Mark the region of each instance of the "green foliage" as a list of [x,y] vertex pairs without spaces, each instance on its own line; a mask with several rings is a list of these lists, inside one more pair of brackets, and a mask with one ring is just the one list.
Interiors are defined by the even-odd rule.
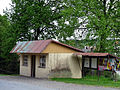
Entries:
[[13,48],[16,43],[16,37],[14,36],[17,36],[13,34],[12,30],[13,30],[9,22],[10,21],[8,21],[6,16],[1,16],[0,14],[0,73],[7,73],[11,74],[14,73],[18,73],[19,69],[18,71],[19,68],[18,67],[19,63],[18,65],[18,56],[15,54],[10,54],[11,49]]
[[[14,27],[14,29],[17,33],[17,39],[20,40],[29,40],[48,39],[55,38],[57,34],[56,33],[56,32],[58,29],[57,25],[54,24],[54,22],[58,22],[56,21],[62,17],[60,13],[60,12],[62,8],[61,4],[61,0],[55,0],[57,1],[51,0],[12,0],[12,9],[10,11],[6,11],[6,13],[10,19],[11,22],[13,27]],[[32,31],[34,32],[31,32]]]
[[[68,27],[64,28],[68,30],[71,29],[72,29],[71,32],[74,33],[74,30],[78,30],[84,32],[81,34],[87,34],[86,37],[86,43],[90,46],[96,46],[96,52],[104,52],[115,53],[120,54],[120,50],[114,48],[120,46],[120,44],[115,45],[115,42],[120,38],[120,24],[119,26],[120,20],[120,1],[118,0],[73,0],[64,0],[66,4],[66,9],[65,9],[62,11],[64,16],[64,21],[68,21],[69,23]],[[86,27],[87,28],[87,32],[83,30],[79,29],[81,26],[82,28]],[[79,39],[82,37],[78,37]],[[88,40],[89,42],[89,43],[87,42]]]

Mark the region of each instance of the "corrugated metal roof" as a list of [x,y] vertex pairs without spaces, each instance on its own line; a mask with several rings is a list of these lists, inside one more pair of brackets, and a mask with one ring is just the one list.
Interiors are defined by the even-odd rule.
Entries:
[[90,56],[97,57],[104,57],[108,56],[117,58],[119,58],[108,53],[96,53],[90,52],[92,53],[74,53],[74,55],[80,55],[85,56],[89,56],[92,57]]
[[53,42],[66,47],[77,51],[80,52],[84,52],[79,49],[73,47],[59,42],[52,40],[40,40],[38,41],[24,41],[20,42],[12,49],[10,53],[41,53],[49,44],[49,43]]

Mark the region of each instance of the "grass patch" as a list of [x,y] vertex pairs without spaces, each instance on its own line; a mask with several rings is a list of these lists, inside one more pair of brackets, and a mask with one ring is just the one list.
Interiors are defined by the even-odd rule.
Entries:
[[0,76],[19,76],[19,74],[0,74]]
[[113,87],[120,88],[120,81],[114,82],[116,81],[111,80],[110,78],[100,77],[98,82],[98,77],[96,76],[92,77],[94,76],[87,76],[85,77],[80,79],[66,78],[51,78],[51,80],[60,82],[71,83],[76,84],[89,85],[101,86],[108,87]]

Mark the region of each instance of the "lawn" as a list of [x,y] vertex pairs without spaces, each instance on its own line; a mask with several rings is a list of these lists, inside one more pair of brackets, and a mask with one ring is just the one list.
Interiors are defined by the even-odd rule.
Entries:
[[71,83],[76,84],[89,85],[101,86],[108,87],[115,87],[120,88],[120,81],[116,81],[116,82],[110,79],[111,78],[106,78],[102,76],[99,78],[99,81],[97,76],[92,77],[94,76],[87,76],[81,79],[65,78],[52,78],[51,80],[60,82]]
[[0,74],[0,76],[18,76],[18,74]]

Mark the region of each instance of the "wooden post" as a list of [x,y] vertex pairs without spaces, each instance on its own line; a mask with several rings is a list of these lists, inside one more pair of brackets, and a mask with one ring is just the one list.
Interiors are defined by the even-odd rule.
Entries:
[[85,74],[84,69],[84,63],[85,57],[82,56],[82,76],[84,79],[84,72]]
[[98,80],[99,82],[99,73],[98,66],[98,62],[99,58],[97,56],[97,70]]
[[90,71],[90,75],[92,75],[91,63],[91,57],[89,57],[89,65]]
[[114,72],[115,74],[115,83],[117,81],[116,78],[116,72]]
[[98,71],[98,82],[99,80],[99,69]]

